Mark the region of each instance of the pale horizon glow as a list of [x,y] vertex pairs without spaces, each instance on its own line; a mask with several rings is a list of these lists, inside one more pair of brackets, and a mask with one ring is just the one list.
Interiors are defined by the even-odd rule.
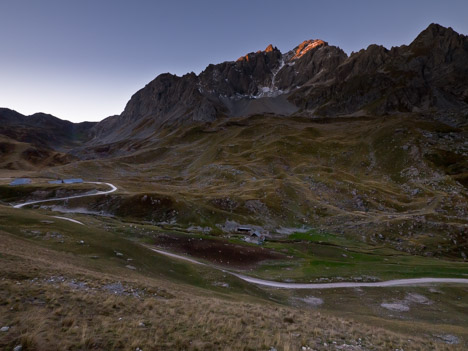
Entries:
[[409,43],[432,22],[438,23],[462,34],[468,34],[468,0],[427,0],[380,2],[372,0],[292,0],[288,2],[276,0],[266,2],[239,0],[235,2],[222,2],[215,0],[188,1],[176,0],[169,2],[146,0],[112,0],[68,2],[61,0],[24,0],[20,1],[0,0],[0,43],[2,50],[0,57],[0,107],[10,108],[26,115],[42,112],[73,122],[101,120],[109,116],[121,113],[131,96],[160,74],[168,72],[179,76],[193,71],[198,74],[209,64],[235,60],[246,53],[264,49],[271,43],[285,53],[306,39],[321,39],[344,50],[348,54],[375,43],[389,48]]

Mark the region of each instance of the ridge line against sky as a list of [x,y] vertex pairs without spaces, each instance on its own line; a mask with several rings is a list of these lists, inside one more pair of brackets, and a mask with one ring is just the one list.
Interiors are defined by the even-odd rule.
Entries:
[[468,0],[425,0],[383,2],[366,0],[347,1],[343,0],[313,1],[261,1],[257,0],[228,2],[209,0],[194,1],[102,0],[65,1],[61,0],[0,0],[0,43],[2,50],[0,57],[0,107],[7,107],[28,115],[37,112],[45,112],[70,121],[101,120],[110,115],[121,113],[131,95],[160,74],[167,72],[180,75],[193,71],[198,74],[209,64],[235,60],[246,53],[264,49],[271,43],[283,52],[289,51],[305,39],[323,39],[331,45],[339,46],[348,54],[374,44],[390,47],[409,43],[431,23],[438,23],[462,34],[468,34]]

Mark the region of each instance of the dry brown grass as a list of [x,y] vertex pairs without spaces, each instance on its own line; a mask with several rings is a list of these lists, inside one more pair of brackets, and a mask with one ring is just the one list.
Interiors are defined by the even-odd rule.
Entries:
[[[24,350],[134,350],[138,347],[144,350],[269,350],[271,346],[281,350],[299,350],[303,346],[309,346],[313,349],[336,349],[343,344],[350,345],[343,350],[456,350],[460,348],[389,331],[351,320],[333,317],[329,314],[312,310],[303,310],[238,296],[217,296],[205,290],[159,279],[142,276],[136,273],[129,275],[127,270],[104,273],[91,270],[81,264],[81,258],[37,246],[31,242],[0,232],[0,324],[12,327],[8,332],[0,334],[0,349],[9,350],[20,343]],[[141,297],[116,295],[102,288],[106,284],[120,281],[123,285],[137,289],[147,288],[146,294]],[[69,284],[73,281],[87,284],[85,288],[78,288]]]

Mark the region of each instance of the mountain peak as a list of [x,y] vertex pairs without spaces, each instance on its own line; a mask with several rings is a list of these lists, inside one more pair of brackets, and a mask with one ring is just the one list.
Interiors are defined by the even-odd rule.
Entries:
[[422,33],[426,32],[430,32],[437,33],[447,31],[452,31],[454,30],[450,27],[445,27],[439,24],[435,23],[431,23],[426,29],[422,31]]
[[428,43],[432,41],[436,38],[443,38],[447,39],[451,37],[457,37],[460,35],[454,31],[451,27],[445,27],[435,23],[432,23],[416,37],[413,43]]
[[305,40],[294,49],[294,56],[290,59],[293,60],[298,59],[305,55],[307,52],[315,48],[327,44],[323,40],[317,39],[313,40]]
[[272,44],[269,44],[265,50],[263,51],[267,53],[269,52],[273,52],[274,48],[275,49]]
[[239,57],[236,61],[236,62],[247,61],[248,63],[249,59],[249,54],[246,54],[246,55]]
[[418,55],[424,54],[427,55],[431,52],[439,52],[439,55],[445,55],[448,53],[452,53],[445,58],[453,57],[453,52],[457,50],[461,52],[466,52],[467,38],[465,35],[461,35],[456,32],[450,27],[445,27],[438,24],[432,23],[416,37],[409,47]]
[[254,53],[249,53],[237,59],[236,61],[249,61],[251,55],[264,53],[265,54],[270,53],[276,51],[278,51],[278,49],[271,44],[269,44],[266,49],[262,51],[260,50]]

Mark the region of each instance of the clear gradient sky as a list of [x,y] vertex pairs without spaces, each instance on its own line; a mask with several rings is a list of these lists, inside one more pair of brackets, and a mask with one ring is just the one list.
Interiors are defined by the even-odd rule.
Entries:
[[452,27],[457,32],[468,35],[468,0],[284,0],[280,1],[240,0],[235,1],[213,0],[162,1],[152,0],[0,0],[0,107],[8,107],[24,114],[45,112],[70,121],[100,120],[110,115],[121,113],[132,94],[161,73],[168,72],[180,75],[193,71],[199,74],[208,64],[236,59],[245,53],[264,49],[270,42],[285,53],[306,39],[322,39],[341,48],[349,54],[374,43],[388,47],[410,43],[417,34],[433,22]]

